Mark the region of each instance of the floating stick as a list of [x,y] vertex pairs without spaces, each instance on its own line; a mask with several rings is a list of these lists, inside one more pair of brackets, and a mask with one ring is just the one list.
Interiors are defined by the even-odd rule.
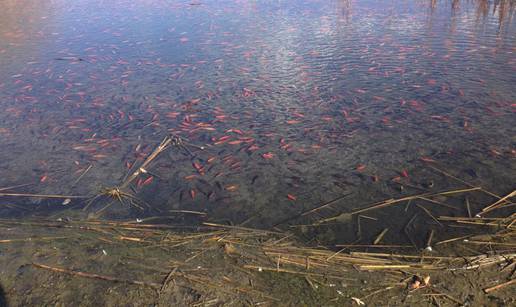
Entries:
[[0,191],[3,191],[13,189],[20,187],[31,185],[30,183],[26,184],[23,184],[11,186],[0,188]]
[[76,185],[92,167],[93,165],[94,164],[90,164],[86,170],[76,179],[72,185],[72,187]]
[[385,228],[377,237],[374,241],[373,244],[374,245],[378,244],[382,239],[388,231],[389,229],[390,228]]

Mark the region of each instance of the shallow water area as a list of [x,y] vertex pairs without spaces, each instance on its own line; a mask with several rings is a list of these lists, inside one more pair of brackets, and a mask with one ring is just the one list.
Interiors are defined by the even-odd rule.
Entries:
[[[1,192],[82,196],[63,203],[64,198],[2,196],[1,217],[88,218],[128,219],[194,226],[206,221],[269,229],[276,227],[297,231],[312,243],[371,243],[387,227],[383,241],[423,248],[428,231],[439,228],[436,216],[475,214],[497,197],[472,190],[473,195],[433,198],[431,205],[422,200],[357,217],[345,213],[387,199],[481,186],[495,196],[503,196],[513,190],[516,177],[516,91],[516,27],[513,2],[505,1],[112,1],[3,1],[0,9],[0,148]],[[135,171],[140,172],[122,190],[131,197],[114,198],[100,194],[102,189],[118,187]],[[177,139],[142,170],[140,165],[170,134]],[[416,225],[410,235],[401,237],[408,222]],[[435,235],[443,240],[461,229]]]
[[[362,300],[371,305],[415,306],[459,304],[486,305],[514,303],[513,288],[502,283],[514,278],[515,249],[516,115],[516,5],[514,1],[401,0],[261,1],[92,0],[64,1],[5,0],[0,2],[0,267],[0,304],[27,305],[87,305],[91,302],[109,305],[309,305],[346,306]],[[410,289],[425,276],[431,276],[431,284],[419,289]]]

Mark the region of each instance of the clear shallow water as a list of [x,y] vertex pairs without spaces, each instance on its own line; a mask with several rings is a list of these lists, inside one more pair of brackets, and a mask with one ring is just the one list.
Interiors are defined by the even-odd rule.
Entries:
[[[114,204],[102,213],[109,218],[176,216],[168,210],[191,210],[208,212],[209,219],[266,228],[344,194],[350,195],[326,211],[317,212],[308,222],[376,201],[429,190],[451,189],[464,186],[428,168],[428,163],[475,185],[480,184],[499,194],[509,193],[516,181],[516,73],[516,23],[510,2],[464,1],[78,1],[2,1],[0,17],[0,187],[31,184],[11,191],[93,196],[103,187],[118,186],[134,163],[138,164],[171,132],[206,150],[190,147],[192,154],[174,147],[161,155],[134,184],[133,192],[152,207],[143,211],[129,205]],[[46,215],[71,208],[79,210],[85,202],[74,201],[65,207],[61,201],[2,197],[1,215]],[[412,216],[405,212],[390,212],[387,223],[399,224]],[[92,214],[104,207],[107,202],[98,200],[86,211]],[[385,225],[370,226],[372,234]],[[187,224],[198,220],[186,217]]]

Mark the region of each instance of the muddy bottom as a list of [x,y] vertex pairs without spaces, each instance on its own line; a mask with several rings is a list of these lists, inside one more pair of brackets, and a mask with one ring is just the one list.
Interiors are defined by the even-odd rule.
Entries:
[[[496,259],[474,267],[478,262],[469,260],[462,263],[437,259],[438,254],[419,253],[420,258],[409,266],[378,271],[364,269],[373,257],[360,257],[348,251],[335,252],[324,248],[304,245],[289,234],[214,224],[194,231],[127,223],[100,221],[31,221],[1,220],[0,232],[5,240],[0,241],[0,283],[3,289],[2,305],[11,306],[299,306],[353,306],[363,302],[369,306],[509,306],[515,304],[514,287],[507,286],[486,293],[486,289],[514,278],[514,253],[506,259],[497,259],[503,250],[493,253],[486,253],[488,259]],[[404,264],[401,259],[394,261],[385,257],[385,264]],[[453,248],[457,254],[467,254],[466,247]],[[418,261],[427,265],[430,269],[414,267]],[[446,263],[447,269],[442,269],[441,263]]]

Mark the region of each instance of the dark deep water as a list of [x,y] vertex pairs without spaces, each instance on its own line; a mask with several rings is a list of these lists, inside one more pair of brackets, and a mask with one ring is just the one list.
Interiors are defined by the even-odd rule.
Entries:
[[[4,192],[95,196],[102,188],[118,186],[168,134],[176,134],[194,146],[173,147],[159,156],[126,190],[146,203],[140,207],[116,202],[104,209],[109,200],[98,198],[84,212],[85,201],[74,200],[65,206],[62,199],[1,197],[0,217],[88,214],[111,218],[139,218],[165,216],[188,223],[198,222],[198,216],[179,216],[174,210],[206,211],[209,220],[267,228],[342,195],[349,195],[316,215],[288,222],[306,223],[384,199],[428,191],[439,191],[464,187],[462,183],[436,171],[435,167],[471,184],[483,186],[502,196],[513,190],[516,179],[516,27],[514,6],[508,1],[153,1],[29,1],[3,0],[0,9],[0,187],[24,185]],[[405,210],[388,212],[374,218],[388,224],[403,224],[412,216]],[[328,241],[340,236],[349,241],[341,225],[323,230]],[[434,214],[450,214],[447,207],[436,207]],[[370,226],[371,233],[377,233],[385,225]]]

